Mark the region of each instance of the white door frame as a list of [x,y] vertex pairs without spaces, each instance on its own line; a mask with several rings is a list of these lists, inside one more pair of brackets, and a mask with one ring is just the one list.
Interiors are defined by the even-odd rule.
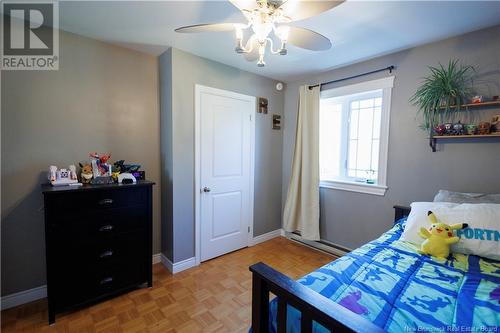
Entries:
[[[194,181],[195,204],[195,264],[199,265],[201,261],[201,237],[200,233],[201,213],[201,144],[201,97],[201,93],[206,92],[226,97],[234,98],[251,102],[256,107],[256,97],[237,93],[205,86],[199,84],[195,84],[195,169]],[[255,160],[255,112],[251,114],[250,133],[251,136],[250,141],[250,194],[250,230],[248,234],[248,246],[252,246],[254,223],[254,182]]]

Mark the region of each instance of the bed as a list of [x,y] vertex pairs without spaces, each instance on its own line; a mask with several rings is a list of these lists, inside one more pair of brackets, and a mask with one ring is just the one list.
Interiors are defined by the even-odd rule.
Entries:
[[[419,254],[414,245],[398,240],[404,228],[408,208],[395,206],[395,226],[375,240],[295,281],[261,263],[249,267],[253,274],[252,313],[252,329],[254,333],[267,332],[405,332],[431,331],[435,332],[498,331],[500,323],[500,262],[472,255],[454,254],[444,261]],[[277,296],[269,304],[269,291]]]

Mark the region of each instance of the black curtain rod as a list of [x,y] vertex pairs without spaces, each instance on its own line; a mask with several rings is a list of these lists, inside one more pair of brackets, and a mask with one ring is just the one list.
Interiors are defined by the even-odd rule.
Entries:
[[314,85],[310,85],[308,89],[311,89],[318,86],[330,84],[339,82],[355,78],[372,74],[388,70],[390,74],[395,68],[396,67],[392,65],[385,68],[383,68],[360,74],[335,80],[330,81]]

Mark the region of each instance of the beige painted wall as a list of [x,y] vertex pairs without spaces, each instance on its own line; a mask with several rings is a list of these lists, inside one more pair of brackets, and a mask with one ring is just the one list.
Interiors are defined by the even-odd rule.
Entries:
[[112,160],[120,159],[141,164],[149,179],[158,183],[154,190],[154,253],[160,252],[160,193],[159,188],[160,172],[158,81],[158,61],[155,57],[68,33],[60,32],[60,71],[19,71],[3,72],[1,82],[1,140],[2,186],[1,191],[2,239],[2,295],[8,294],[36,287],[45,284],[45,259],[43,207],[39,184],[45,179],[42,175],[51,163],[61,167],[87,159],[89,151],[112,152]]

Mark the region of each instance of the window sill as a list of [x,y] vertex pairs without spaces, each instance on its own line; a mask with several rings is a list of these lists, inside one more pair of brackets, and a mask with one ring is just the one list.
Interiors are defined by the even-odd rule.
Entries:
[[333,181],[329,180],[327,181],[320,181],[320,188],[325,188],[341,190],[375,195],[384,196],[387,189],[387,186],[354,182],[337,180]]

